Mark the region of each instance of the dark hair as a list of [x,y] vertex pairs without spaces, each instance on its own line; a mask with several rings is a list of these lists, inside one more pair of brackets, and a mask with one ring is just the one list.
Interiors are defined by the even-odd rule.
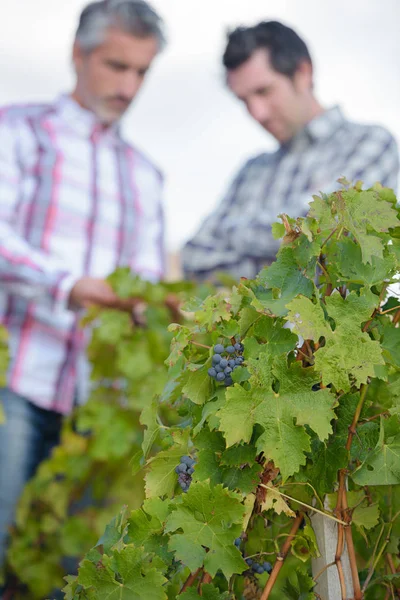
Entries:
[[239,27],[228,33],[228,42],[223,57],[223,64],[227,70],[234,70],[247,61],[257,49],[265,49],[268,53],[272,67],[278,72],[292,78],[302,62],[312,63],[311,57],[305,43],[294,30],[276,21],[265,21],[251,27]]

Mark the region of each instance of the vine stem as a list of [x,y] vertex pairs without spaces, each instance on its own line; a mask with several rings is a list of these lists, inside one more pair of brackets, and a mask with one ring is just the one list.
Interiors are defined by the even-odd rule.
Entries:
[[326,565],[318,572],[316,576],[313,577],[313,580],[316,582],[319,577],[329,568],[336,565],[335,561],[332,562]]
[[[354,591],[354,600],[362,600],[363,596],[361,589],[358,572],[356,556],[353,540],[351,526],[349,522],[349,525],[344,528],[344,533],[348,552],[351,571]],[[342,500],[342,504],[343,510],[346,516],[350,516],[348,508],[347,497],[347,492],[345,486],[344,488]]]
[[[397,572],[394,563],[392,554],[388,553],[387,556],[386,556],[389,567],[392,574],[396,574]],[[397,596],[400,598],[400,587],[397,587],[395,588]]]
[[210,346],[209,346],[196,342],[192,340],[190,343],[194,345],[202,348],[209,349],[212,347]]
[[[382,556],[390,540],[390,535],[393,524],[391,522],[389,528],[384,540],[381,548],[375,560],[370,568],[362,589],[362,592],[365,592],[372,577],[376,567]],[[379,543],[379,538],[378,541]]]
[[199,595],[201,596],[203,595],[202,590],[203,583],[204,584],[208,584],[212,582],[212,578],[210,574],[206,572],[205,571],[199,585]]
[[198,576],[202,571],[204,569],[200,568],[195,571],[196,572],[190,574],[183,585],[180,591],[180,595],[181,594],[186,591],[189,587],[191,587],[196,580]]
[[284,543],[275,563],[260,600],[267,600],[270,598],[270,594],[276,582],[278,575],[289,552],[291,547],[291,542],[295,537],[300,526],[303,521],[304,517],[304,513],[299,513],[294,522],[291,529],[287,539]]
[[[336,508],[335,510],[336,516],[340,516],[347,520],[344,527],[341,522],[338,527],[337,547],[336,548],[335,558],[341,590],[342,600],[345,600],[347,595],[341,558],[344,548],[344,540],[346,543],[348,552],[354,591],[354,600],[362,600],[362,593],[360,585],[351,527],[349,521],[349,515],[346,490],[346,469],[339,470],[339,485]],[[361,414],[365,400],[368,386],[363,384],[360,389],[360,398],[351,424],[349,428],[348,435],[345,448],[347,452],[350,452],[352,443]]]

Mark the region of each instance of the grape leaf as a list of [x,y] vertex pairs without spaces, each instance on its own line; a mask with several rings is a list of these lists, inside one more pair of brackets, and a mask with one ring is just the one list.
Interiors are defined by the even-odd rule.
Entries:
[[381,419],[381,423],[380,436],[376,448],[369,454],[364,462],[352,475],[353,481],[359,485],[368,485],[372,486],[383,485],[392,485],[400,483],[400,434],[394,435],[390,429],[393,424],[399,431],[398,420],[395,416],[385,422]]
[[240,534],[245,511],[240,496],[219,485],[211,487],[209,482],[192,483],[187,494],[182,496],[182,501],[167,519],[166,532],[177,532],[170,538],[170,549],[176,552],[177,559],[182,561],[192,572],[202,566],[213,578],[219,569],[228,579],[234,573],[240,573],[248,568],[234,542]]
[[296,516],[285,500],[277,490],[271,484],[267,484],[266,496],[264,501],[261,506],[261,509],[267,511],[272,509],[278,514],[284,513],[288,516],[293,518]]
[[127,546],[119,552],[115,552],[112,558],[103,556],[103,565],[100,569],[93,563],[84,559],[79,570],[79,582],[84,588],[95,592],[96,600],[130,600],[134,598],[138,600],[164,600],[168,599],[162,586],[168,581],[154,568],[144,568],[142,549]]
[[360,245],[362,253],[362,259],[364,263],[371,263],[373,255],[382,259],[383,251],[382,240],[367,231],[372,229],[378,232],[388,232],[389,228],[398,226],[397,212],[393,207],[392,203],[382,200],[376,191],[359,191],[351,189],[341,193],[337,207],[342,226],[352,233]]
[[227,389],[225,405],[218,411],[217,416],[220,420],[220,429],[224,434],[227,446],[232,446],[243,442],[247,443],[250,441],[253,431],[253,427],[257,420],[255,414],[256,408],[263,400],[262,395],[256,395],[251,391],[247,391],[236,383],[234,386]]
[[202,309],[195,313],[195,321],[201,326],[205,327],[208,331],[212,331],[214,325],[223,321],[229,321],[231,317],[230,307],[223,294],[222,293],[218,295],[210,296],[203,301]]
[[312,591],[315,585],[315,581],[309,576],[298,570],[295,573],[297,581],[292,582],[292,578],[287,580],[284,590],[285,596],[288,600],[315,600],[315,595]]
[[310,298],[314,290],[314,284],[311,280],[304,276],[296,261],[295,255],[293,249],[284,246],[278,254],[277,259],[272,265],[262,270],[256,279],[261,285],[266,287],[270,291],[262,296],[256,293],[256,297],[263,308],[271,311],[274,315],[283,316],[287,314],[287,304],[297,296],[301,294]]
[[145,478],[145,483],[146,497],[161,496],[165,496],[172,497],[177,483],[177,475],[174,470],[179,463],[182,456],[187,454],[189,433],[188,429],[183,431],[173,431],[174,445],[168,449],[160,452],[149,461]]
[[151,498],[145,500],[142,507],[132,512],[128,522],[128,528],[129,540],[137,546],[144,546],[154,536],[162,533],[163,529],[164,523],[169,513],[169,503],[158,498]]
[[229,592],[221,592],[211,584],[202,584],[202,596],[199,595],[196,589],[191,588],[179,596],[179,600],[200,600],[201,598],[204,600],[229,600],[230,596]]
[[400,367],[400,329],[394,327],[392,323],[385,325],[383,332],[382,348],[385,350],[384,355],[389,363],[397,367]]
[[[220,428],[224,435],[228,446],[250,441],[255,423],[259,423],[265,431],[257,441],[257,450],[273,460],[285,479],[298,470],[300,466],[305,464],[305,452],[310,451],[310,438],[303,426],[308,425],[316,432],[321,439],[326,439],[332,431],[331,420],[335,418],[334,407],[336,403],[335,397],[326,389],[312,392],[313,385],[318,381],[318,377],[312,368],[305,369],[297,362],[288,369],[285,358],[275,359],[272,370],[267,356],[261,355],[259,361],[251,361],[250,372],[255,367],[255,374],[250,380],[254,386],[249,392],[236,385],[228,390],[226,396],[226,403],[217,414],[220,420]],[[279,393],[275,393],[272,388],[272,376],[279,380]],[[264,371],[263,376],[259,375]]]
[[343,281],[362,284],[371,287],[378,284],[383,281],[392,278],[396,271],[396,259],[393,253],[388,249],[384,249],[382,259],[372,255],[370,264],[362,261],[361,247],[349,238],[343,238],[337,244],[337,248],[332,258],[335,262],[335,266],[338,270]]
[[182,390],[183,393],[194,403],[200,405],[204,404],[208,400],[210,399],[211,389],[211,380],[206,368],[203,367],[191,373],[190,374],[187,381]]
[[371,340],[367,333],[361,331],[361,324],[369,318],[380,300],[372,293],[360,295],[351,292],[345,300],[337,293],[325,299],[329,316],[335,321],[336,326],[333,331],[325,320],[322,308],[305,298],[295,299],[289,306],[289,312],[288,319],[294,323],[293,330],[306,339],[313,339],[317,342],[322,335],[327,343],[315,353],[315,369],[321,372],[324,385],[333,384],[337,390],[349,391],[351,387],[350,376],[358,386],[367,382],[368,377],[375,377],[375,366],[384,365],[381,348],[379,342]]

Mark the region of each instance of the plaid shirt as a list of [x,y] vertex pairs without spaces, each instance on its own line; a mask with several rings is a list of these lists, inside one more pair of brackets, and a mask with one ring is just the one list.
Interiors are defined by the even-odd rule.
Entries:
[[290,142],[282,146],[274,153],[264,153],[249,160],[238,174],[220,205],[203,223],[198,232],[186,245],[182,253],[183,268],[187,277],[201,280],[209,277],[218,270],[229,273],[236,279],[242,277],[253,278],[265,264],[272,262],[280,243],[272,237],[271,226],[281,212],[294,217],[306,214],[312,195],[320,191],[327,193],[341,187],[336,181],[342,176],[353,182],[361,179],[367,187],[378,181],[385,186],[396,189],[399,164],[396,144],[392,136],[382,127],[357,124],[346,120],[339,108],[335,107],[315,118]]
[[138,151],[122,140],[116,127],[103,129],[92,113],[83,109],[68,96],[62,96],[54,105],[7,107],[0,112],[0,321],[9,330],[11,361],[8,382],[9,387],[42,408],[66,414],[72,409],[77,385],[82,382],[81,397],[89,371],[84,356],[87,335],[79,327],[79,315],[67,309],[67,300],[74,283],[82,276],[105,277],[119,266],[128,266],[146,278],[157,279],[164,273],[163,220],[161,203],[162,177],[155,167]]

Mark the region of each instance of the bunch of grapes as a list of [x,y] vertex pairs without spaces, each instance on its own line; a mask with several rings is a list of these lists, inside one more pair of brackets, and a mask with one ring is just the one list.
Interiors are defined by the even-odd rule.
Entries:
[[260,575],[266,572],[270,574],[272,570],[272,565],[268,562],[258,563],[250,558],[244,559],[247,564],[255,574],[259,574]]
[[212,366],[208,371],[209,376],[217,381],[225,384],[225,386],[229,386],[233,384],[232,373],[236,368],[242,365],[244,361],[243,353],[244,347],[238,340],[234,345],[229,345],[225,347],[221,344],[214,345],[214,354],[212,358]]
[[178,482],[183,492],[186,493],[189,489],[192,480],[192,476],[194,472],[195,460],[186,455],[180,458],[180,463],[175,469],[175,471],[178,475]]
[[[254,574],[262,574],[266,571],[269,575],[272,570],[272,565],[268,562],[258,563],[249,557],[244,560]],[[237,548],[240,548],[242,541],[242,536],[235,539],[234,543]]]

